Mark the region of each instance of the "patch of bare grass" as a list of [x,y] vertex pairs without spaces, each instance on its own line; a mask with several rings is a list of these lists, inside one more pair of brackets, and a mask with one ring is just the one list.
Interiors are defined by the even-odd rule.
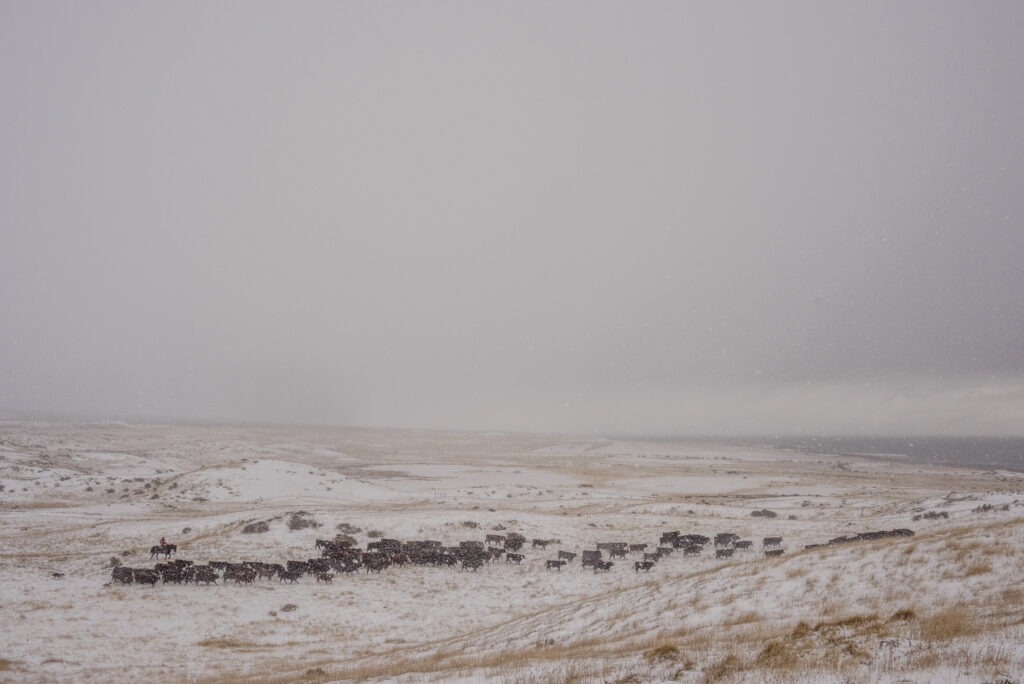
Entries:
[[963,576],[964,578],[968,578],[979,575],[990,573],[992,572],[991,566],[987,563],[976,563],[968,567]]
[[919,623],[920,635],[922,639],[932,641],[942,641],[978,633],[984,629],[978,620],[969,620],[968,611],[964,606],[958,605],[945,609],[921,619]]
[[744,664],[740,656],[735,653],[729,653],[706,668],[704,681],[707,683],[716,682],[744,670]]
[[670,644],[664,644],[648,650],[643,655],[648,661],[661,663],[668,662],[673,662],[679,659],[680,655],[678,647]]
[[908,607],[897,610],[889,617],[890,621],[909,621],[915,619],[916,615],[914,610]]

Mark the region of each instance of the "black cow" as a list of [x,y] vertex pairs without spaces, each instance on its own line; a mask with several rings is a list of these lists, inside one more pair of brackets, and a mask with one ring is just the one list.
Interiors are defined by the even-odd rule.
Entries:
[[155,570],[149,569],[133,569],[133,575],[134,581],[139,584],[149,584],[154,586],[159,578],[158,574]]
[[656,564],[651,561],[645,561],[641,562],[639,561],[634,563],[634,569],[637,573],[641,570],[648,572]]
[[506,553],[505,557],[506,559],[506,563],[511,563],[520,564],[524,558],[524,554],[514,553]]
[[783,549],[772,549],[766,550],[764,552],[765,557],[775,557],[780,556],[784,553]]
[[716,559],[724,559],[731,558],[733,555],[735,550],[732,548],[726,548],[724,549],[717,549],[715,554]]
[[125,566],[114,567],[111,574],[111,581],[119,582],[122,584],[131,584],[133,581],[133,569]]
[[566,561],[562,560],[547,560],[545,566],[547,570],[555,569],[560,572],[562,566],[566,565]]
[[782,541],[782,537],[764,537],[763,540],[763,547],[777,546],[781,545]]

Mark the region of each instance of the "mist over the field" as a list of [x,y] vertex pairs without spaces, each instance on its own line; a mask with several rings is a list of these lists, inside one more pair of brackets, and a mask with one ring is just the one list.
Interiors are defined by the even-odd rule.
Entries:
[[1024,415],[1024,5],[1015,2],[859,4],[649,3],[63,3],[0,4],[0,409],[85,415],[480,429],[694,434],[807,433],[1023,434]]

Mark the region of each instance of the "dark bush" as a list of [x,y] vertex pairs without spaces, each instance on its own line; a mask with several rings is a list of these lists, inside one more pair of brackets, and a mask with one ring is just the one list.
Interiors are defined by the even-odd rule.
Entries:
[[310,514],[304,511],[299,511],[294,513],[288,518],[287,523],[288,528],[293,531],[308,528],[317,528],[321,525],[310,516]]

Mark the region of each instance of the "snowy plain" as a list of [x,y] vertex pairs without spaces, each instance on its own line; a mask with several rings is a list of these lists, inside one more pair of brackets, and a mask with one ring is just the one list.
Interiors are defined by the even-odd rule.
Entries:
[[[723,444],[669,443],[530,435],[312,428],[7,422],[0,423],[0,634],[0,681],[198,681],[809,681],[1018,682],[1024,667],[1024,477],[1018,473],[939,467]],[[261,580],[252,585],[111,585],[112,564],[152,568],[149,549],[161,536],[179,545],[178,557],[195,560],[286,562],[316,557],[315,540],[350,533],[362,547],[379,537],[440,540],[447,546],[509,532],[555,541],[545,549],[526,546],[523,564],[491,563],[478,570],[409,566],[336,577],[331,584]],[[572,562],[557,573],[544,568],[559,550],[578,553],[602,542],[658,543],[662,532],[709,534],[733,532],[755,544],[719,561],[711,548],[695,559],[673,552],[648,572],[634,572],[635,553],[600,574]],[[804,548],[842,535],[910,527],[915,536]],[[782,536],[784,555],[766,559],[760,544],[766,536]],[[319,527],[292,530],[286,521],[300,510]],[[264,520],[269,531],[247,535],[245,525]],[[775,517],[751,515],[767,508]]]

